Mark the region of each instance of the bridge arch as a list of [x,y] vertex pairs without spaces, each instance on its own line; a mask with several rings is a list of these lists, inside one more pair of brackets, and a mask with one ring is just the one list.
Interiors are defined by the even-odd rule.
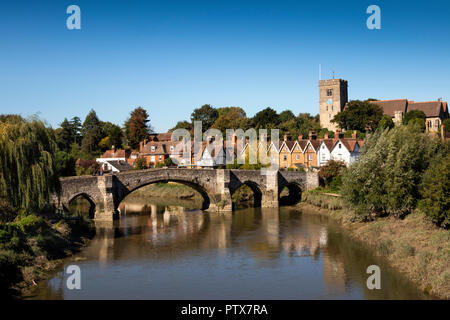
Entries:
[[[289,182],[279,188],[278,198],[279,200],[279,204],[282,205],[294,205],[301,201],[302,193],[302,187],[299,183],[295,182]],[[285,190],[286,188],[288,191],[288,195],[283,194]]]
[[89,203],[90,206],[89,211],[89,218],[93,219],[95,217],[95,213],[97,205],[92,196],[84,192],[80,192],[80,193],[73,195],[67,202],[64,206],[66,211],[70,212],[70,206],[77,198],[81,198],[85,200]]
[[[261,186],[257,183],[253,181],[247,180],[241,183],[231,190],[230,191],[231,197],[235,194],[237,190],[244,186],[248,186],[251,190],[253,193],[254,198],[254,202],[253,207],[261,207],[263,194]],[[235,206],[235,202],[233,202],[233,209]]]
[[170,179],[157,179],[143,182],[137,185],[123,189],[115,199],[115,209],[117,210],[120,203],[124,200],[126,196],[144,187],[152,184],[173,182],[185,185],[200,193],[203,199],[201,210],[208,210],[212,202],[210,194],[207,189],[199,184],[194,182],[181,179],[172,178]]

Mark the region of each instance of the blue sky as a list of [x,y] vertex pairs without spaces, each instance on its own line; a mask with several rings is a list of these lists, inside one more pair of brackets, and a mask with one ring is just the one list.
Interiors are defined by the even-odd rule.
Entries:
[[[24,1],[0,1],[0,113],[19,113],[26,117],[37,113],[55,128],[65,117],[79,116],[83,120],[89,110],[94,107],[101,120],[122,124],[131,110],[140,105],[149,111],[152,125],[156,131],[164,131],[174,126],[178,120],[188,119],[193,109],[207,103],[216,107],[237,106],[244,108],[249,116],[268,106],[280,111],[290,109],[296,114],[301,112],[318,113],[318,65],[322,63],[322,78],[329,78],[335,69],[335,76],[349,81],[349,99],[363,99],[371,97],[382,99],[406,98],[417,101],[435,100],[440,97],[450,101],[450,1],[226,1]],[[73,3],[81,7],[82,30],[67,30],[66,25],[66,8]],[[375,3],[381,7],[381,30],[369,30],[366,26],[366,7]]]

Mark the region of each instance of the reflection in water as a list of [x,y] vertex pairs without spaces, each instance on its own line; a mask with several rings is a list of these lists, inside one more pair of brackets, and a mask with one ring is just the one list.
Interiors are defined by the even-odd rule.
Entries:
[[[121,219],[110,223],[96,222],[97,235],[84,251],[65,264],[79,264],[82,274],[82,290],[68,290],[65,286],[66,276],[61,268],[51,279],[41,283],[32,298],[43,299],[322,299],[404,299],[425,298],[417,289],[368,250],[348,237],[339,226],[325,217],[304,212],[289,207],[277,209],[246,209],[227,214],[214,214],[185,208],[190,206],[184,202],[183,206],[161,205],[150,201],[126,202],[120,206]],[[367,279],[366,268],[373,263],[379,265],[382,271],[382,290],[368,290],[365,284]]]

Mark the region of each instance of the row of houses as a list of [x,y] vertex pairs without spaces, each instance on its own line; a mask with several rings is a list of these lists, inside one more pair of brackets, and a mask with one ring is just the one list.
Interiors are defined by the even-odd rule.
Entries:
[[[101,157],[95,160],[100,164],[100,170],[106,172],[110,171],[115,172],[125,171],[133,168],[138,158],[145,159],[146,166],[150,168],[166,165],[168,157],[180,167],[194,168],[211,168],[223,166],[227,164],[227,152],[233,152],[229,156],[246,158],[251,148],[248,140],[238,149],[237,138],[233,139],[231,148],[222,147],[218,148],[213,139],[199,143],[178,141],[172,141],[170,132],[153,135],[140,143],[139,150],[134,152],[113,148],[105,152]],[[337,130],[334,138],[329,138],[327,133],[323,139],[319,139],[315,133],[311,131],[307,139],[300,135],[294,141],[286,134],[279,143],[269,142],[265,144],[257,142],[257,153],[265,152],[268,157],[278,158],[280,168],[286,169],[291,168],[297,169],[323,166],[331,159],[343,162],[348,165],[359,159],[362,140],[357,139],[355,131],[350,138],[345,138],[342,132]],[[190,156],[186,157],[190,149]]]

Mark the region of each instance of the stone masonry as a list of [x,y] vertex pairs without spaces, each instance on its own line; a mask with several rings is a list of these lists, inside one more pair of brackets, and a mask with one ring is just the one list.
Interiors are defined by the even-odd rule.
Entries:
[[53,195],[53,203],[59,209],[68,211],[70,201],[79,195],[83,195],[90,202],[94,209],[94,220],[110,221],[119,216],[117,208],[122,200],[130,193],[139,188],[152,183],[163,182],[178,182],[189,186],[198,191],[203,197],[203,210],[223,212],[232,210],[232,195],[241,185],[246,184],[254,191],[256,199],[259,195],[261,207],[278,207],[281,190],[285,187],[294,190],[306,190],[316,188],[319,184],[319,178],[317,172],[301,172],[281,171],[267,172],[263,174],[261,170],[191,169],[185,169],[170,168],[166,169],[154,169],[125,172],[100,176],[85,176],[61,178],[61,195]]

